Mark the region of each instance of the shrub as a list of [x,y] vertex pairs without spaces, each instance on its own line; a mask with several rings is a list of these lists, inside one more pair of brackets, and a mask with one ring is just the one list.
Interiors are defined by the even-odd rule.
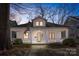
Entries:
[[23,46],[27,48],[31,48],[31,44],[23,44]]
[[17,39],[15,40],[14,41],[15,46],[16,45],[20,45],[23,44],[21,39]]
[[76,39],[79,39],[79,36],[76,36]]
[[63,45],[66,46],[72,47],[76,46],[75,40],[71,38],[70,38],[63,40]]
[[57,42],[56,43],[52,43],[48,44],[48,47],[53,48],[57,48],[62,47],[62,44]]

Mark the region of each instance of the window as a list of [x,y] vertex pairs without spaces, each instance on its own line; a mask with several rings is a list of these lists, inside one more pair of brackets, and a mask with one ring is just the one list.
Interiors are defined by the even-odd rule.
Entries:
[[36,22],[36,26],[43,26],[43,22],[41,21],[42,22],[38,21],[40,22]]
[[43,38],[43,33],[39,32],[37,34],[37,41],[40,42],[41,42],[41,41]]
[[62,31],[61,34],[61,38],[65,38],[66,36],[66,35],[65,31]]
[[16,32],[14,31],[12,31],[12,38],[16,38]]
[[40,26],[43,26],[43,22],[40,22]]
[[39,22],[36,22],[36,26],[39,26]]
[[25,34],[24,32],[24,38],[28,39],[28,35],[30,35],[26,32]]
[[49,32],[49,39],[54,39],[55,37],[55,33],[53,32]]

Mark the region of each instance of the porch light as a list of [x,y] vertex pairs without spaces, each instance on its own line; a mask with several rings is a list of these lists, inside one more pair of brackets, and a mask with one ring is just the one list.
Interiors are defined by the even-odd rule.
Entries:
[[27,31],[25,34],[24,32],[24,38],[28,38],[29,33],[28,35]]

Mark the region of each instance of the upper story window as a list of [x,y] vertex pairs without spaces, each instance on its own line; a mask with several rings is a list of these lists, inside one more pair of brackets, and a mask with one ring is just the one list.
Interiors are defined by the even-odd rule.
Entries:
[[37,26],[43,26],[43,22],[41,21],[38,22],[37,20],[36,25]]
[[41,26],[43,26],[43,22],[41,20],[40,25]]
[[39,26],[39,22],[36,22],[36,26]]

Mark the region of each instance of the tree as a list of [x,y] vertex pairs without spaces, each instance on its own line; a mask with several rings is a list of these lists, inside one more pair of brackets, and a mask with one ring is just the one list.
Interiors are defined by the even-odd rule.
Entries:
[[[56,15],[56,10],[58,9],[55,9],[51,7],[51,8],[48,6],[44,6],[41,4],[40,4],[36,6],[37,11],[36,10],[36,14],[37,12],[39,13],[39,15],[44,18],[46,19],[50,19],[54,24],[54,15]],[[39,11],[41,12],[38,12],[38,11]]]
[[[41,16],[46,19],[51,20],[53,23],[64,24],[65,21],[68,16],[70,16],[74,15],[74,14],[76,11],[76,6],[79,6],[76,4],[66,4],[62,3],[64,4],[59,4],[55,6],[54,7],[52,3],[52,5],[50,8],[49,4],[45,6],[44,4],[11,4],[15,7],[13,7],[18,13],[22,15],[23,14],[28,14],[29,15],[28,20],[30,18],[31,19],[35,18],[35,17],[40,15]],[[57,22],[54,21],[58,20],[57,21]],[[27,6],[27,7],[26,8],[26,6]],[[28,8],[28,6],[29,6],[29,7]],[[21,20],[20,19],[20,21],[21,21]]]
[[9,16],[9,4],[0,4],[0,49],[2,49],[2,50],[10,47],[10,42],[9,35],[10,37],[9,32],[8,22]]
[[58,14],[57,12],[58,16],[59,21],[58,19],[58,24],[64,24],[64,22],[68,16],[70,16],[74,15],[75,11],[76,13],[76,7],[75,9],[76,5],[77,4],[62,4],[62,7],[60,4],[58,7]]

